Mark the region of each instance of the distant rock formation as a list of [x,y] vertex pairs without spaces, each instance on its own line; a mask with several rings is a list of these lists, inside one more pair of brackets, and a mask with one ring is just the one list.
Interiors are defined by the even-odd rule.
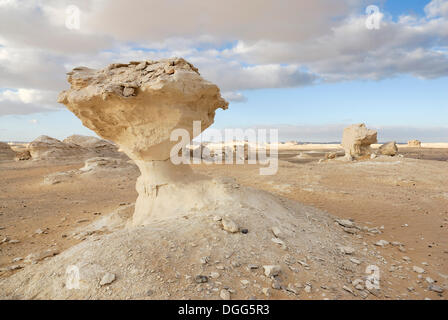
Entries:
[[12,160],[15,158],[16,154],[7,143],[0,142],[0,161],[3,160]]
[[379,147],[378,152],[379,154],[384,155],[391,156],[395,156],[398,152],[398,148],[396,144],[396,142],[392,141],[394,142],[389,142],[384,144]]
[[101,157],[115,157],[119,156],[118,153],[118,147],[114,144],[106,140],[91,136],[77,135],[72,135],[63,140],[64,143],[78,145],[96,154]]
[[30,153],[29,150],[24,150],[26,151],[17,152],[15,157],[15,161],[21,161],[30,160],[32,158]]
[[60,140],[55,139],[48,136],[43,135],[32,141],[28,146],[28,150],[30,153],[33,160],[60,159],[64,159],[68,157],[79,157],[88,152],[85,148],[75,144],[61,142]]
[[27,150],[21,153],[16,158],[16,160],[58,160],[62,161],[67,160],[84,160],[95,157],[110,157],[128,159],[123,153],[119,152],[117,146],[105,140],[90,136],[73,135],[61,141],[51,137],[43,135],[34,140],[28,145]]
[[421,141],[417,140],[409,140],[407,144],[410,147],[421,147]]
[[354,124],[344,129],[343,134],[342,142],[342,146],[345,151],[346,158],[351,157],[355,159],[365,156],[369,158],[372,153],[370,145],[377,142],[377,133],[375,130],[367,129],[365,124]]
[[[188,143],[201,132],[193,132],[193,121],[200,121],[202,132],[213,123],[216,109],[227,109],[228,103],[223,99],[217,86],[203,79],[193,65],[181,58],[174,58],[157,61],[147,61],[113,64],[101,70],[95,70],[84,67],[79,67],[68,73],[68,81],[71,85],[70,89],[59,93],[58,102],[65,104],[75,115],[81,119],[84,125],[97,133],[100,137],[115,142],[137,165],[142,173],[137,182],[137,190],[139,194],[136,204],[133,220],[134,225],[145,224],[153,214],[165,214],[197,205],[197,201],[206,202],[208,197],[213,198],[217,196],[210,187],[199,186],[193,181],[206,180],[211,183],[211,179],[195,176],[188,165],[174,165],[169,159],[171,150],[179,141],[171,141],[170,136],[174,129],[184,129],[191,135]],[[179,201],[174,201],[173,195],[177,196]]]

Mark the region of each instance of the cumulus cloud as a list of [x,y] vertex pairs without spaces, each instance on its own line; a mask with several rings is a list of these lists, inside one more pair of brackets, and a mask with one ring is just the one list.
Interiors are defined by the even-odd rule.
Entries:
[[[65,73],[74,67],[81,65],[100,68],[112,62],[182,56],[194,63],[205,78],[218,84],[229,100],[243,102],[247,99],[240,91],[267,88],[299,87],[327,82],[365,79],[381,79],[407,74],[423,78],[434,78],[448,76],[448,0],[432,0],[425,8],[425,16],[419,17],[404,15],[396,21],[385,13],[379,30],[368,30],[365,25],[365,0],[272,1],[268,0],[227,1],[177,0],[156,1],[86,0],[31,0],[26,2],[17,0],[0,0],[0,88],[24,89],[50,93],[45,103],[34,93],[32,101],[13,100],[3,97],[0,114],[25,113],[56,109],[56,93],[67,87]],[[70,30],[65,27],[66,7],[73,4],[80,8],[80,30]]]
[[51,91],[46,91],[31,89],[25,89],[21,88],[17,90],[8,89],[0,91],[1,115],[16,114],[24,114],[57,110],[59,107],[55,102],[55,95],[58,93]]
[[241,102],[245,102],[247,101],[247,97],[245,97],[242,93],[238,92],[231,91],[229,92],[223,92],[222,95],[227,101],[238,103]]

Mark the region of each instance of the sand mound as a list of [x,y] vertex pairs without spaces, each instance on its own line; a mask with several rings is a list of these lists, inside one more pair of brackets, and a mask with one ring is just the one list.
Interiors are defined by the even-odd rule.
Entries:
[[13,160],[16,154],[7,143],[0,142],[0,161],[3,160]]
[[[277,198],[268,193],[227,183],[229,193],[235,201],[224,207],[187,211],[180,215],[155,219],[149,225],[116,231],[106,235],[93,235],[83,242],[56,256],[34,265],[26,265],[24,269],[10,277],[0,281],[0,298],[27,299],[104,299],[108,298],[159,299],[171,298],[218,299],[222,290],[229,292],[232,298],[247,299],[251,297],[263,298],[270,290],[273,297],[296,298],[310,291],[326,289],[331,296],[352,295],[343,289],[347,282],[363,276],[365,267],[371,259],[366,251],[361,250],[359,244],[354,244],[328,214],[313,208],[304,206],[292,201]],[[73,273],[66,274],[66,270],[79,270],[79,289],[68,289],[67,280],[73,279]],[[263,266],[269,265],[280,266],[280,274],[266,276]],[[369,295],[368,291],[351,289],[357,297]],[[352,263],[350,259],[356,258],[362,266]]]

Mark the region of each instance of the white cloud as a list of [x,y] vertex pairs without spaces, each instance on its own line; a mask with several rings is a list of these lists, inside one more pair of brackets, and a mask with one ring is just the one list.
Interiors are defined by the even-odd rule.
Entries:
[[23,114],[39,112],[52,111],[56,110],[61,107],[55,102],[56,92],[31,89],[25,89],[21,88],[17,90],[8,89],[0,91],[0,102],[1,106],[0,113],[1,115],[14,114]]
[[[448,0],[434,0],[425,7],[426,17],[404,16],[395,21],[385,13],[380,30],[368,30],[365,25],[365,0],[272,1],[268,0],[190,1],[160,1],[82,0],[78,1],[60,0],[32,0],[28,1],[0,0],[0,88],[36,90],[47,95],[45,103],[36,98],[38,94],[34,93],[32,102],[10,99],[2,101],[0,114],[25,113],[55,109],[57,92],[68,87],[64,73],[78,65],[100,68],[112,62],[182,56],[194,63],[205,78],[218,84],[232,101],[245,101],[242,90],[307,86],[322,81],[341,81],[363,79],[381,79],[407,74],[423,78],[448,77]],[[68,30],[65,26],[65,10],[68,4],[76,4],[81,9],[81,30]]]
[[231,91],[229,92],[223,92],[222,95],[227,101],[238,103],[241,102],[245,102],[247,101],[247,97],[245,97],[242,93],[238,92]]
[[432,0],[425,8],[425,13],[426,13],[428,17],[440,17],[438,16],[448,17],[448,2],[445,0]]

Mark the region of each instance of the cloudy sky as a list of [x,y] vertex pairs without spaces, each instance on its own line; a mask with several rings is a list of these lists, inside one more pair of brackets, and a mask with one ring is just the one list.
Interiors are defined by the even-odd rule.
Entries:
[[[101,68],[113,62],[181,56],[193,63],[205,78],[219,85],[224,95],[230,102],[229,110],[217,112],[214,128],[256,127],[280,128],[280,139],[307,141],[340,141],[341,130],[347,124],[361,122],[379,130],[379,141],[416,139],[427,141],[448,141],[448,0],[316,0],[312,1],[262,0],[162,0],[156,1],[88,0],[72,1],[58,0],[0,0],[0,140],[30,141],[43,133],[61,139],[72,134],[94,134],[81,125],[80,121],[56,102],[58,92],[68,87],[64,73],[79,65]],[[79,29],[76,24],[76,9],[79,9]],[[372,5],[380,10],[365,10]]]

